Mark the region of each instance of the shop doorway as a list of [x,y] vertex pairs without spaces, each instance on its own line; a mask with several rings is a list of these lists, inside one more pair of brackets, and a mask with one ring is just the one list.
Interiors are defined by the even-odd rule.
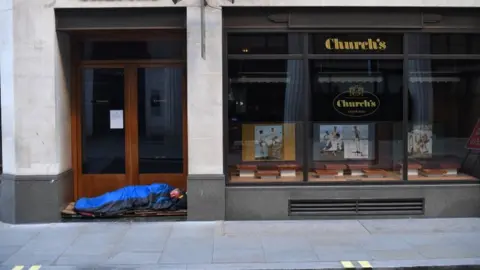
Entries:
[[77,166],[77,197],[96,196],[129,185],[144,185],[154,183],[166,183],[185,190],[187,165],[185,94],[185,78],[184,65],[178,64],[114,63],[116,64],[104,64],[82,65],[79,71],[80,87],[76,101],[79,129],[77,133],[80,137],[76,140],[78,161]]
[[187,161],[186,62],[186,33],[184,29],[178,30],[100,30],[76,31],[70,34],[72,73],[72,165],[74,173],[74,199],[98,196],[129,185],[146,185],[154,183],[166,183],[174,187],[186,189]]

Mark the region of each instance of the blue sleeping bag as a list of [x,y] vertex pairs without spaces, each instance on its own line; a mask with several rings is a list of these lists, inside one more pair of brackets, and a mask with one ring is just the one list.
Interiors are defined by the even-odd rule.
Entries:
[[77,212],[89,213],[98,216],[112,216],[121,214],[131,210],[177,210],[170,208],[174,208],[175,204],[170,197],[170,193],[174,188],[166,184],[153,184],[149,185],[145,185],[129,186],[110,192],[104,194],[100,196],[92,198],[81,198],[75,203],[74,210]]

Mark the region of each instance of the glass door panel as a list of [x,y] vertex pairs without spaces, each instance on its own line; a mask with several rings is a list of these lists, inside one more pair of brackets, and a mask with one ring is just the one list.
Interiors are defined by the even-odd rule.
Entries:
[[183,111],[183,67],[157,67],[137,68],[138,108],[138,168],[139,174],[184,174],[184,149],[183,140],[184,136],[183,131],[184,122]]
[[126,166],[124,116],[125,98],[124,91],[124,69],[120,68],[84,68],[82,74],[83,82],[81,112],[81,135],[82,144],[81,148],[82,156],[81,160],[82,174],[125,174],[126,170]]

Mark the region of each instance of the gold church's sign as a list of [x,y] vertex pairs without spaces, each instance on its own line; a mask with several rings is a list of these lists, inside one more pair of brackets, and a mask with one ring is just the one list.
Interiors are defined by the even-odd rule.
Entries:
[[361,51],[383,51],[387,49],[387,43],[379,38],[374,39],[370,38],[366,40],[342,40],[338,38],[329,38],[325,40],[325,47],[327,50],[356,51],[354,50]]
[[380,101],[378,97],[372,93],[365,91],[363,87],[359,85],[354,85],[349,88],[349,90],[339,94],[333,101],[333,105],[336,111],[341,114],[346,116],[353,117],[362,117],[370,115],[376,112],[380,105]]

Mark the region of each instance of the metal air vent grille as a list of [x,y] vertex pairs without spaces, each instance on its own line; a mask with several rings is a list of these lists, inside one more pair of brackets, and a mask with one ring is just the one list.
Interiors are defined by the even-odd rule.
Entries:
[[290,216],[361,216],[386,215],[390,216],[399,215],[424,215],[424,198],[414,198],[412,199],[343,199],[321,200],[289,200],[289,207],[288,211]]

